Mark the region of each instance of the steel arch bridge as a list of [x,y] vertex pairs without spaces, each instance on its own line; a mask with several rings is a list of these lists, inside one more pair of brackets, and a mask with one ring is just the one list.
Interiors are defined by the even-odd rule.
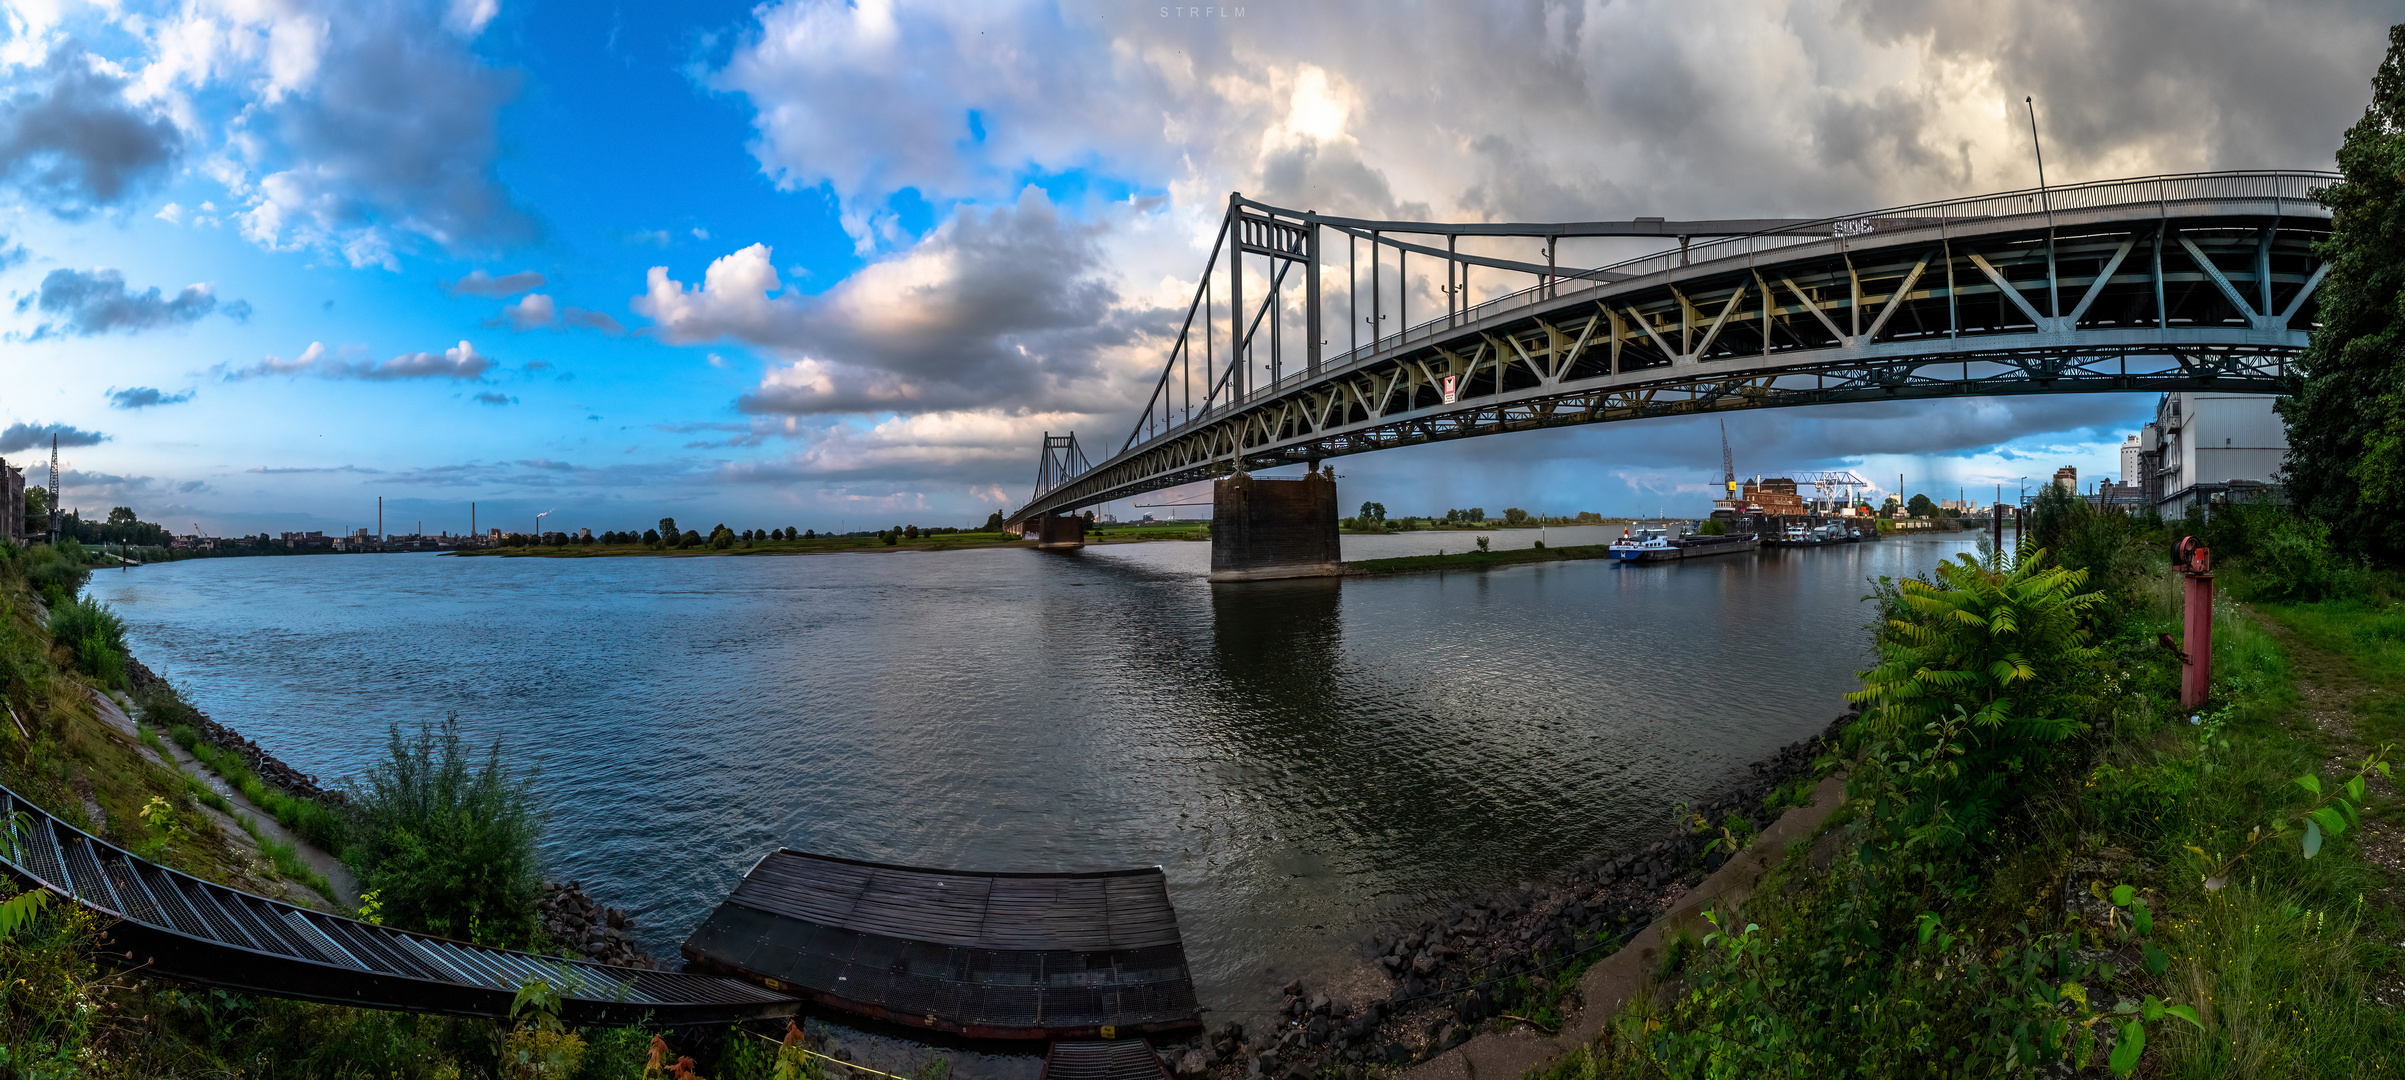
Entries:
[[[1401,446],[1515,431],[1725,410],[1982,395],[2151,391],[2288,392],[2315,313],[2313,294],[2328,269],[2311,250],[2329,232],[2330,216],[2310,192],[2338,178],[2327,173],[2250,171],[2173,175],[2001,193],[1819,220],[1659,221],[1465,225],[1352,219],[1288,210],[1233,195],[1183,326],[1141,419],[1113,456],[1082,470],[1042,469],[1034,498],[1010,517],[1024,521],[1215,476]],[[1677,248],[1595,269],[1563,269],[1554,258],[1564,238],[1675,237]],[[1467,303],[1471,273],[1515,275],[1534,284],[1475,304]],[[1490,254],[1514,242],[1538,241],[1542,264]],[[1414,325],[1405,320],[1413,299],[1442,296],[1442,310]]]

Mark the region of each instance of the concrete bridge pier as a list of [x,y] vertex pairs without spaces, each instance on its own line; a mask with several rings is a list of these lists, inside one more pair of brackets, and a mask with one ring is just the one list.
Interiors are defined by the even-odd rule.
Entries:
[[1241,471],[1214,482],[1211,582],[1227,582],[1334,576],[1342,574],[1336,486],[1332,475],[1315,465],[1301,478],[1257,478]]
[[1035,547],[1040,550],[1066,550],[1082,548],[1085,522],[1080,515],[1045,515],[1027,523],[1023,535],[1036,541]]

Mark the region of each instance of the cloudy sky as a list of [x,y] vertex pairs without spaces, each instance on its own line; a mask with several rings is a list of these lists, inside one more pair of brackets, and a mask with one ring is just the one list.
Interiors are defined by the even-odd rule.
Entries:
[[[1337,214],[1464,220],[1815,216],[2033,184],[2023,95],[2037,96],[2051,181],[2236,167],[2329,167],[2340,133],[2362,112],[2394,0],[1691,0],[1462,4],[1262,2],[1218,8],[1131,3],[569,3],[558,0],[192,0],[170,3],[11,0],[0,44],[0,452],[21,465],[63,435],[66,503],[220,533],[370,527],[381,495],[389,528],[465,529],[471,500],[483,525],[634,527],[663,515],[747,527],[969,523],[1025,499],[1043,431],[1116,447],[1151,382],[1229,190]],[[2104,475],[2151,400],[2086,396],[1747,413],[1729,421],[1742,472],[1842,466],[1945,496],[2071,465]],[[1499,438],[1345,459],[1345,495],[1416,513],[1472,504],[1574,512],[1701,511],[1719,468],[1710,422],[1656,421]]]

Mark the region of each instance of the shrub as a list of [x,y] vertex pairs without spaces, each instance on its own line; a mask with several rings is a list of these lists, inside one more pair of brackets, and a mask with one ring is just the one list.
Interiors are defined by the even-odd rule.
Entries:
[[54,545],[40,545],[32,547],[19,562],[28,585],[44,597],[45,602],[54,607],[79,594],[91,575],[81,546],[71,538],[66,538]]
[[536,934],[537,838],[541,822],[532,800],[530,778],[510,776],[502,767],[502,740],[495,738],[480,766],[472,762],[453,713],[438,731],[422,726],[414,738],[405,738],[397,724],[390,727],[387,759],[370,772],[351,794],[357,824],[350,857],[360,872],[363,889],[380,891],[388,924],[494,945],[518,946],[530,943]]
[[1877,598],[1888,617],[1877,638],[1881,666],[1863,673],[1864,689],[1848,697],[1872,707],[1848,735],[1866,751],[1855,785],[1871,804],[1878,844],[1951,852],[1983,833],[2002,807],[2017,800],[2040,767],[2045,749],[2083,728],[2064,714],[2080,684],[2103,655],[2091,644],[2086,614],[2105,599],[2100,593],[2079,591],[2088,574],[2049,564],[2044,550],[2027,549],[2011,570],[1985,568],[1969,554],[1937,567],[1935,582],[1909,579]]
[[2359,576],[2352,565],[2332,547],[2328,522],[2292,513],[2283,508],[2252,508],[2237,516],[2243,524],[2245,582],[2250,598],[2277,601],[2310,601],[2334,598],[2346,591]]
[[111,688],[123,688],[128,685],[128,675],[124,623],[107,605],[87,598],[66,601],[53,608],[48,627],[54,642],[71,653],[75,667]]

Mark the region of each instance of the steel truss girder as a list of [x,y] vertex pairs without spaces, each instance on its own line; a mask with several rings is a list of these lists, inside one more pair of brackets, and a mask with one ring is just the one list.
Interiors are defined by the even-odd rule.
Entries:
[[2196,391],[2275,394],[2293,393],[2297,342],[2278,346],[2194,345],[2168,358],[2156,348],[2101,350],[2013,349],[1844,361],[1763,372],[1708,373],[1616,386],[1578,386],[1434,409],[1287,438],[1274,438],[1280,418],[1274,410],[1258,410],[1097,469],[1028,509],[1082,506],[1225,475],[1237,468],[1264,469],[1377,450],[1517,431],[1735,410],[1954,397],[2067,393]]

